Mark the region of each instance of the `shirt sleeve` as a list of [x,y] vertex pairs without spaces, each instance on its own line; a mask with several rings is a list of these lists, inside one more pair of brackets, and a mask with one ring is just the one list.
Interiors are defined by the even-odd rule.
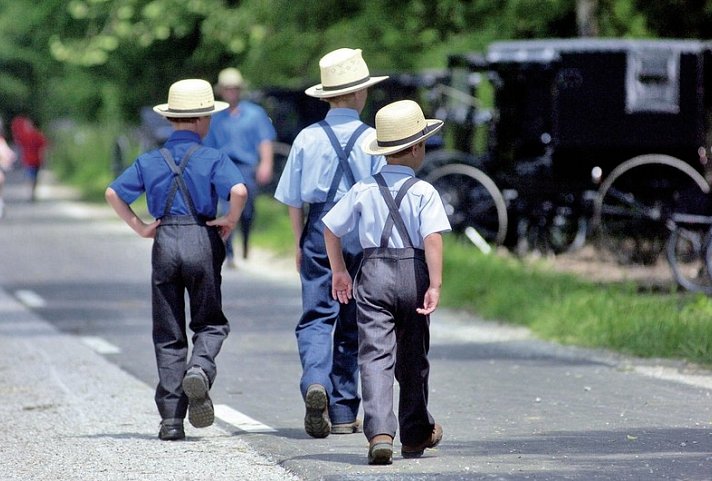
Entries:
[[284,167],[274,194],[274,198],[280,202],[289,206],[298,208],[302,207],[303,203],[301,192],[303,156],[303,152],[300,140],[301,134],[299,134],[293,144]]
[[233,186],[240,183],[244,184],[245,180],[239,169],[224,153],[220,153],[220,158],[217,163],[213,175],[213,182],[217,193],[222,199],[229,200],[230,192]]
[[274,141],[276,138],[276,131],[272,122],[272,121],[264,110],[260,109],[261,110],[257,124],[258,135],[260,143],[264,141]]
[[352,188],[345,194],[323,218],[322,221],[329,230],[338,237],[342,237],[353,230],[357,224],[359,213],[356,207],[356,188]]
[[136,161],[126,169],[109,185],[123,201],[129,204],[133,203],[139,196],[145,192],[145,185],[139,168],[138,167],[138,161]]
[[442,201],[436,189],[426,182],[427,188],[426,192],[422,199],[423,204],[421,208],[420,221],[420,234],[423,239],[430,234],[440,232],[448,232],[452,230]]

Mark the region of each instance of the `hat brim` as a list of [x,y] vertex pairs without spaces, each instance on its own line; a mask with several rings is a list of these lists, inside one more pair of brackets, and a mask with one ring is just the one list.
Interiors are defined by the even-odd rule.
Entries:
[[153,111],[165,117],[176,118],[190,118],[195,117],[210,116],[220,111],[227,109],[230,105],[226,102],[220,101],[215,101],[212,110],[206,110],[182,111],[178,112],[170,110],[167,103],[157,105],[153,107]]
[[319,84],[312,86],[305,90],[306,95],[317,98],[329,98],[354,92],[367,88],[389,78],[388,76],[378,76],[376,77],[371,77],[366,81],[360,84],[336,90],[324,90],[323,85]]
[[362,146],[362,150],[368,154],[373,155],[381,155],[385,156],[397,153],[406,149],[418,143],[427,139],[435,134],[443,127],[444,123],[442,120],[434,119],[426,119],[426,133],[415,139],[412,139],[405,143],[393,146],[384,147],[378,146],[377,131],[372,132],[365,137]]

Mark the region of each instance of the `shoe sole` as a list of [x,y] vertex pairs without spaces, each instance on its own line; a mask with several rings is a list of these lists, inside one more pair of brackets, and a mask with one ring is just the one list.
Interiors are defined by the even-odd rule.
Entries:
[[304,420],[305,431],[311,436],[317,438],[325,438],[330,434],[332,426],[328,416],[328,400],[325,391],[316,389],[307,392],[305,401],[306,413]]
[[392,445],[388,443],[378,443],[369,448],[368,459],[368,464],[373,465],[385,465],[392,464],[392,458],[393,452]]
[[185,435],[184,432],[182,433],[178,433],[166,435],[163,435],[159,434],[159,439],[163,441],[174,441],[181,440],[185,439]]
[[197,428],[203,428],[212,425],[214,421],[214,408],[211,400],[208,394],[208,387],[203,379],[199,376],[186,376],[183,381],[182,386],[189,402],[188,417],[191,425]]

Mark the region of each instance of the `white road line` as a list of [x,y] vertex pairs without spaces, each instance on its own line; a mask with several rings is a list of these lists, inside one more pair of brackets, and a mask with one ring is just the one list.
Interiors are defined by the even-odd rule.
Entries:
[[263,424],[256,420],[240,412],[233,409],[226,405],[219,404],[214,406],[215,416],[221,420],[243,431],[256,433],[263,432],[277,432],[277,430],[273,428]]
[[92,336],[82,336],[80,338],[82,342],[96,352],[100,354],[117,354],[121,352],[119,348],[100,337]]
[[19,290],[14,292],[16,297],[22,304],[28,307],[33,308],[40,308],[45,306],[46,302],[43,298],[33,291],[29,290]]

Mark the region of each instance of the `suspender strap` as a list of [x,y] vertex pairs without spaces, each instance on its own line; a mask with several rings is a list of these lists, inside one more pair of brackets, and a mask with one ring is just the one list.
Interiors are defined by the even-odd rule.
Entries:
[[386,182],[381,173],[378,173],[373,176],[379,186],[379,189],[389,209],[389,214],[381,237],[380,246],[383,248],[388,247],[388,243],[394,224],[398,231],[406,248],[412,248],[413,244],[402,217],[399,211],[399,207],[408,190],[420,180],[415,177],[411,177],[403,183],[398,192],[395,199],[391,195],[390,191]]
[[348,163],[348,159],[358,138],[362,135],[364,131],[368,129],[368,125],[362,123],[353,133],[349,139],[345,147],[342,147],[333,130],[329,124],[324,119],[318,123],[326,133],[338,157],[339,162],[327,196],[326,202],[332,202],[334,199],[344,173],[349,184],[349,188],[355,184],[355,177]]
[[189,159],[196,150],[201,146],[197,143],[190,147],[182,159],[180,165],[177,165],[172,155],[168,149],[164,148],[159,149],[161,154],[174,175],[170,191],[169,191],[164,209],[164,216],[169,215],[177,190],[180,189],[183,198],[193,217],[198,221],[199,218],[190,193],[183,177],[183,173],[188,163]]

